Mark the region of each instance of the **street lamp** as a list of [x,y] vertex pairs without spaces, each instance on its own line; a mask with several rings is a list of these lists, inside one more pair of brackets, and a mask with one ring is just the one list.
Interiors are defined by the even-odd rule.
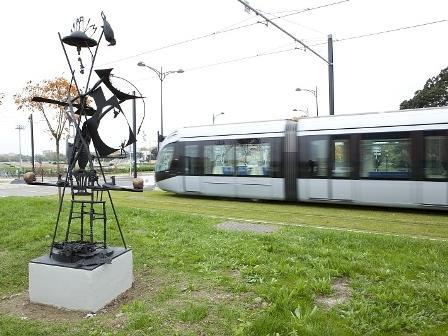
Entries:
[[318,111],[319,113],[318,106],[318,90],[317,85],[315,90],[308,89],[296,88],[296,91],[303,91],[312,93],[315,97],[316,109],[316,116],[318,116]]
[[223,115],[224,115],[224,112],[219,112],[221,113],[215,114],[217,115],[213,114],[213,126],[215,124],[215,120],[218,116]]
[[21,143],[21,132],[24,128],[25,130],[25,126],[18,124],[16,127],[19,133],[19,149],[20,165],[20,171],[19,175],[22,171],[22,160]]
[[308,117],[309,115],[308,107],[306,110],[301,109],[297,109],[295,108],[294,107],[293,112],[302,112],[303,114],[302,118],[303,117]]
[[161,99],[160,106],[160,114],[161,122],[160,131],[160,135],[163,136],[163,82],[166,77],[170,74],[175,73],[183,73],[184,71],[185,70],[181,69],[174,71],[169,71],[163,72],[162,66],[159,70],[145,64],[145,63],[141,61],[137,63],[138,66],[145,67],[151,70],[156,73],[160,81],[160,101]]
[[35,165],[34,148],[34,135],[33,126],[34,128],[33,121],[33,114],[30,114],[28,118],[30,122],[31,147],[31,156],[32,168],[32,172],[35,173]]

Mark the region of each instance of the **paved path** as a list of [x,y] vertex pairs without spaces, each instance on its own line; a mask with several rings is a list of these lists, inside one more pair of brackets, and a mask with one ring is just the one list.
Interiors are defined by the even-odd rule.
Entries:
[[42,186],[35,186],[24,184],[14,184],[0,183],[0,197],[15,196],[24,196],[28,197],[37,196],[45,196],[54,195],[58,193],[58,188],[54,187]]
[[[58,191],[58,187],[44,186],[38,186],[28,185],[24,183],[11,184],[10,181],[5,181],[0,182],[0,197],[15,196],[26,196],[24,197],[42,196],[57,195]],[[127,187],[131,187],[133,178],[129,176],[116,176],[116,184],[120,186]],[[144,189],[149,190],[153,189],[155,184],[153,174],[139,176],[144,179]],[[49,182],[55,182],[54,180],[52,181],[46,181]]]

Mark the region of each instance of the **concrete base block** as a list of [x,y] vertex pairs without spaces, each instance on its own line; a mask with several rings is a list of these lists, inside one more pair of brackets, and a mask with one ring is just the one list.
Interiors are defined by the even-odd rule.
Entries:
[[115,252],[111,264],[105,264],[97,266],[78,268],[53,261],[47,256],[43,256],[32,260],[29,264],[29,291],[30,301],[34,303],[44,304],[72,310],[76,310],[90,312],[96,312],[112,301],[131,287],[133,282],[133,265],[132,250],[113,248]]

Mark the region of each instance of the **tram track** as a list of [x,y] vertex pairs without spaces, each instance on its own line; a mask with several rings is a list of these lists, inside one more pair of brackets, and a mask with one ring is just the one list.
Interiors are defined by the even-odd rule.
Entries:
[[372,231],[370,230],[356,229],[340,226],[326,226],[312,225],[304,223],[294,223],[271,221],[267,221],[254,218],[249,218],[229,217],[217,215],[213,215],[201,212],[194,212],[181,210],[177,209],[173,210],[172,208],[159,208],[155,209],[151,209],[152,211],[173,212],[173,211],[177,213],[195,216],[207,217],[209,218],[245,222],[255,224],[264,224],[291,227],[311,229],[333,231],[364,234],[383,236],[387,236],[392,237],[434,241],[447,242],[448,238],[419,235],[401,234],[390,232]]
[[[424,227],[426,232],[440,231],[446,225],[434,221],[430,218],[426,221],[418,220],[411,218],[412,214],[401,213],[395,214],[390,214],[378,210],[376,217],[368,216],[352,215],[352,209],[334,209],[338,211],[347,211],[346,216],[324,213],[320,214],[304,211],[302,206],[301,211],[274,209],[271,204],[229,201],[218,201],[214,199],[202,199],[195,202],[176,196],[175,200],[165,200],[157,199],[156,197],[137,197],[135,202],[129,199],[122,203],[131,207],[146,208],[141,204],[147,200],[154,210],[173,211],[178,212],[226,219],[237,218],[254,222],[264,222],[273,224],[311,227],[323,229],[341,230],[355,232],[368,232],[374,234],[395,235],[409,237],[425,237],[426,239],[445,240],[445,238],[436,234],[413,234],[419,228]],[[400,215],[409,215],[409,219],[391,218],[389,217]],[[352,223],[357,221],[359,226],[347,226],[342,223]],[[375,230],[370,227],[374,224],[379,224],[379,230]],[[242,202],[246,204],[252,209],[241,207]],[[411,228],[410,233],[401,232],[407,228]],[[397,230],[390,230],[390,226],[395,226]],[[315,209],[320,206],[310,205]],[[229,202],[236,202],[233,204],[223,204]],[[385,215],[389,218],[381,218]],[[299,220],[305,218],[308,220]]]

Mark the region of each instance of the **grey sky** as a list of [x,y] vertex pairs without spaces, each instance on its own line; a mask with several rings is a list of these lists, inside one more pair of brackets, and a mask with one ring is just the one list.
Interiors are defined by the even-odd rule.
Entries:
[[[97,67],[114,67],[114,73],[133,81],[147,97],[148,118],[144,126],[147,136],[146,143],[140,141],[139,146],[154,144],[155,134],[159,127],[160,91],[158,78],[147,69],[135,66],[138,61],[166,70],[185,69],[185,73],[170,75],[164,83],[164,122],[165,134],[181,126],[211,124],[213,114],[225,112],[216,122],[231,122],[288,118],[298,115],[292,109],[309,110],[312,116],[315,112],[314,96],[305,92],[295,92],[295,87],[310,88],[318,87],[320,115],[328,114],[328,88],[326,64],[311,53],[298,50],[257,57],[210,67],[203,66],[251,56],[294,48],[293,41],[270,25],[259,24],[157,51],[151,50],[225,29],[255,22],[260,19],[246,12],[237,0],[145,1],[79,1],[74,5],[45,0],[5,2],[1,11],[0,26],[2,33],[2,60],[0,64],[0,91],[7,94],[6,101],[0,108],[1,125],[0,140],[0,152],[18,152],[16,123],[26,124],[28,114],[16,110],[11,98],[27,81],[51,78],[68,71],[56,32],[67,35],[75,18],[82,15],[100,24],[101,20],[100,11],[104,10],[115,32],[117,43],[115,47],[100,47]],[[447,65],[448,45],[446,41],[448,22],[380,35],[338,42],[339,39],[447,19],[448,3],[444,0],[352,0],[340,4],[291,16],[275,21],[313,47],[326,58],[328,49],[324,43],[329,33],[335,37],[335,114],[372,112],[397,109],[402,100],[412,97],[414,91],[420,88],[428,77],[435,75]],[[270,1],[266,0],[251,0],[250,4],[258,9],[278,15],[330,3],[337,0]],[[41,120],[36,127],[36,150],[53,149],[50,136],[44,132],[45,125]],[[24,130],[23,153],[29,153],[29,129]]]

